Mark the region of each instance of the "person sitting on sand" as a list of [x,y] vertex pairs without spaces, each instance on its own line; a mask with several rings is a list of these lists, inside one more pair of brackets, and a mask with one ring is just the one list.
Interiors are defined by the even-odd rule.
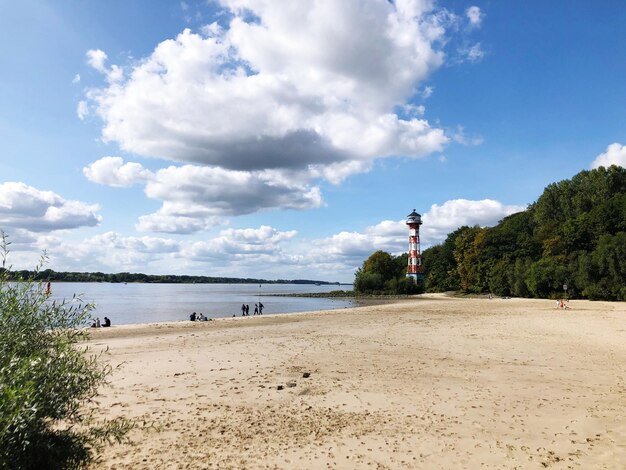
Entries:
[[104,318],[104,322],[103,327],[109,327],[111,326],[111,322],[109,318],[105,316]]
[[196,312],[193,312],[190,316],[190,321],[196,321]]
[[99,318],[100,317],[96,318],[96,320],[95,324],[97,328],[101,327],[101,323]]

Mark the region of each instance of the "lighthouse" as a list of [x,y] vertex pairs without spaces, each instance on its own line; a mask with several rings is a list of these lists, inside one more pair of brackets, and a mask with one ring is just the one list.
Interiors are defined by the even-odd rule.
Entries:
[[409,239],[408,264],[406,277],[412,277],[415,281],[419,280],[423,280],[424,275],[422,266],[422,262],[420,248],[419,226],[422,224],[421,217],[414,209],[412,213],[407,216],[406,224],[409,226]]

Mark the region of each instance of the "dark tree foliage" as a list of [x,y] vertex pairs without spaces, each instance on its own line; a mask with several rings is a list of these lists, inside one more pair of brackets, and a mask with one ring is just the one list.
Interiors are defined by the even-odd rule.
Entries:
[[446,240],[440,245],[435,246],[428,249],[423,252],[423,262],[425,271],[427,274],[425,281],[425,287],[427,291],[455,291],[460,288],[459,277],[456,268],[456,264],[454,254],[456,238],[470,227],[463,226],[447,236]]
[[563,284],[567,284],[569,296],[593,299],[626,300],[626,169],[616,166],[580,172],[571,179],[549,184],[539,198],[524,211],[507,217],[491,228],[462,227],[448,236],[444,243],[424,250],[424,262],[427,275],[425,284],[428,291],[442,291],[459,289],[467,292],[492,293],[505,296],[511,295],[525,297],[555,297],[563,295]]
[[358,269],[355,276],[354,287],[355,292],[362,294],[390,294],[394,295],[401,294],[416,294],[423,290],[422,283],[417,283],[411,278],[406,278],[407,258],[407,254],[405,254],[395,257],[386,252],[379,250],[371,255],[368,259],[364,261],[362,267]]

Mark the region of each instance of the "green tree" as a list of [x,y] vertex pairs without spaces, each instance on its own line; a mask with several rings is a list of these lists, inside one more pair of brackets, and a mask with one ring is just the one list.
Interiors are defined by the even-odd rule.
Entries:
[[421,282],[417,283],[411,278],[406,278],[407,254],[405,254],[395,257],[384,251],[378,250],[369,257],[357,271],[355,275],[354,290],[359,293],[378,294],[413,294],[423,292],[423,286]]
[[454,257],[454,252],[456,244],[456,238],[461,234],[471,228],[463,226],[448,235],[445,241],[440,245],[429,248],[423,252],[423,256],[424,268],[426,273],[425,286],[426,290],[431,292],[444,291],[454,291],[460,288],[456,261]]
[[513,296],[522,297],[530,297],[530,292],[526,280],[527,274],[533,261],[529,258],[516,258],[513,268],[513,271],[511,279],[511,288]]
[[392,256],[388,253],[381,250],[378,250],[369,257],[364,263],[362,268],[364,272],[379,274],[384,282],[396,276],[397,272],[397,267]]
[[455,243],[454,257],[457,265],[457,272],[461,289],[465,291],[480,291],[479,282],[480,279],[478,267],[478,261],[480,253],[480,249],[485,235],[485,229],[475,226],[464,231],[456,238]]
[[489,291],[497,295],[504,296],[508,296],[512,295],[512,275],[515,268],[508,257],[505,257],[496,262],[491,268],[489,272]]
[[373,293],[382,292],[385,283],[382,277],[379,273],[367,272],[363,271],[363,269],[358,269],[355,276],[354,286],[354,290],[359,293]]
[[569,283],[573,277],[573,273],[568,270],[567,266],[554,259],[548,258],[541,258],[540,260],[532,264],[526,275],[526,285],[528,286],[529,294],[534,297],[549,298],[557,297],[562,295],[562,287],[564,283]]
[[587,263],[579,265],[579,274],[582,267],[585,271],[586,275],[586,286],[583,292],[585,295],[592,299],[626,300],[626,232],[621,232],[615,235],[604,235],[600,238],[596,250],[586,259]]
[[92,461],[100,445],[108,441],[120,441],[133,424],[125,419],[100,422],[94,420],[95,409],[93,403],[99,387],[105,383],[112,367],[100,364],[98,356],[90,354],[78,344],[87,338],[87,331],[83,328],[93,306],[74,301],[57,303],[50,300],[43,284],[31,277],[12,282],[8,281],[9,268],[5,269],[9,243],[4,233],[0,233],[0,252],[3,270],[0,274],[0,469],[49,469],[80,468]]

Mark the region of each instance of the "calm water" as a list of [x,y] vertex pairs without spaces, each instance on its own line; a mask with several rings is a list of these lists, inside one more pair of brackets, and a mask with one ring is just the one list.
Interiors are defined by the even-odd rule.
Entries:
[[194,311],[210,318],[241,316],[241,303],[249,304],[252,317],[255,303],[262,302],[264,306],[264,314],[286,313],[345,308],[353,305],[351,301],[320,298],[278,297],[273,294],[329,292],[333,290],[351,290],[353,286],[326,286],[283,284],[264,284],[260,287],[256,284],[160,284],[60,283],[52,283],[52,299],[71,299],[73,294],[81,295],[82,301],[95,303],[97,309],[91,314],[101,319],[105,316],[111,319],[112,324],[131,324],[167,321],[188,320],[190,313]]

